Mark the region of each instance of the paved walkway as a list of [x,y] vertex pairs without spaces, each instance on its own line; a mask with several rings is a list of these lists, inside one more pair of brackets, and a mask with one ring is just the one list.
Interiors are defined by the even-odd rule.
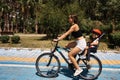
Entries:
[[[68,73],[70,73],[68,69],[65,69],[60,72],[59,77],[53,78],[43,78],[36,75],[35,74],[36,71],[35,66],[35,61],[38,56],[42,53],[45,52],[49,52],[49,50],[45,50],[45,51],[40,49],[34,48],[36,49],[26,48],[0,48],[0,75],[1,73],[0,78],[0,80],[67,80],[65,79],[72,80],[79,80],[73,77],[70,77],[73,75]],[[99,77],[98,80],[119,80],[120,77],[117,75],[120,75],[120,53],[115,53],[111,51],[107,51],[106,53],[99,51],[95,55],[99,57],[103,64],[103,69],[102,73]],[[67,53],[64,52],[65,56],[67,56]],[[61,57],[56,53],[57,57],[58,55],[61,60]],[[63,64],[64,66],[64,61]],[[110,73],[112,74],[109,74]]]
[[[48,52],[51,50],[42,50],[38,48],[0,48],[0,61],[11,61],[26,62],[35,62],[36,58],[42,53],[44,52]],[[98,53],[94,54],[99,57],[103,64],[114,65],[120,65],[120,53],[115,53],[111,51],[108,51],[104,53],[105,52],[98,51]],[[67,58],[67,53],[63,51],[64,54]],[[60,55],[56,53],[57,57],[58,55],[61,60],[61,56]]]

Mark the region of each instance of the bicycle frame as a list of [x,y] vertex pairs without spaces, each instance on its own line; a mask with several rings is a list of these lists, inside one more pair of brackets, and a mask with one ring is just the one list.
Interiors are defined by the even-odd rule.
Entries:
[[[51,53],[52,53],[53,56],[55,51],[56,51],[60,54],[67,64],[70,64],[66,58],[63,54],[61,50],[59,49],[61,49],[68,52],[70,51],[70,49],[58,46],[58,42],[60,41],[57,41],[54,49]],[[87,65],[85,61],[83,60],[88,60],[89,62],[90,58],[90,55],[89,57],[90,53],[89,48],[87,54],[86,59],[83,59],[79,58],[78,61],[81,59],[84,63],[86,65]],[[104,35],[106,34],[104,32],[100,37],[95,40],[100,40],[103,36]],[[48,64],[49,65],[52,59],[52,56]],[[81,52],[84,53],[84,52],[85,51]],[[89,44],[89,46],[90,46],[90,45]]]
[[[68,65],[68,68],[72,70],[73,72],[75,67],[74,66],[74,65],[69,62],[67,58],[63,53],[63,51],[65,51],[69,53],[70,51],[70,49],[69,48],[65,48],[60,46],[58,46],[58,41],[57,41],[54,46],[54,49],[50,52],[49,52],[42,54],[37,58],[36,62],[35,66],[36,65],[37,72],[40,73],[41,76],[46,77],[51,77],[56,76],[56,75],[59,71],[61,66],[59,57],[54,54],[55,52],[59,52],[57,53],[60,54],[60,55],[65,61]],[[80,76],[81,77],[86,80],[93,80],[97,78],[100,74],[102,70],[102,66],[101,62],[97,56],[96,58],[96,56],[89,53],[89,50],[86,56],[86,58],[79,57],[84,54],[84,50],[81,54],[78,54],[79,58],[78,56],[77,63],[80,64],[81,64],[81,60],[83,65],[78,65],[84,69],[82,70],[85,70],[82,75],[81,73]],[[98,68],[95,72],[95,74],[93,73],[94,69],[94,66],[92,64],[89,64],[89,60],[90,62],[91,63],[95,63],[96,61]],[[47,67],[48,67],[48,71],[45,70],[44,72],[43,67],[41,70],[41,67],[38,67],[42,65],[43,65]],[[55,62],[58,63],[54,65],[53,63],[52,65],[52,59],[54,60],[55,58]],[[45,57],[43,56],[47,56],[48,58],[47,63],[46,60],[44,60]],[[96,40],[98,40],[104,35],[100,36],[101,37]],[[42,60],[46,62],[44,62],[40,61]],[[46,63],[47,64],[42,64],[42,63]],[[92,61],[96,60],[95,61],[95,62]],[[92,66],[93,68],[93,69],[91,68]],[[55,71],[54,69],[55,67]],[[91,78],[90,76],[91,74]],[[76,56],[75,57],[76,59]]]
[[[52,53],[53,56],[55,51],[56,53],[56,51],[60,54],[67,64],[70,64],[68,60],[69,59],[65,59],[67,58],[63,55],[62,50],[67,51],[65,52],[70,52],[70,49],[68,48],[66,48],[58,46],[58,42],[57,40],[55,47],[51,53]],[[49,62],[50,63],[52,59],[52,56]],[[84,53],[84,52],[85,51],[81,52]],[[80,58],[79,58],[79,59],[83,60]],[[86,64],[84,61],[83,62]],[[84,60],[86,60],[85,58]],[[80,53],[80,55],[81,55],[81,54]],[[87,57],[87,59],[88,59],[88,58]]]
[[[67,52],[71,51],[69,50],[71,49],[61,47],[56,45],[55,49],[52,51],[53,55],[55,51],[56,51],[60,54],[67,64],[70,64],[67,59],[63,54],[61,50],[63,50]],[[58,44],[58,43],[57,42],[57,44]]]

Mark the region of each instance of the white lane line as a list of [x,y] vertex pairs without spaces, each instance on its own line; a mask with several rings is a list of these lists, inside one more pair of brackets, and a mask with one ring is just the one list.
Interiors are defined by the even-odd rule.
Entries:
[[103,68],[104,71],[120,71],[120,68]]
[[[17,67],[30,68],[35,68],[35,65],[26,65],[14,64],[0,64],[0,67]],[[120,71],[120,68],[102,68],[102,70],[109,71]],[[96,70],[96,68],[93,69]]]
[[14,64],[0,64],[0,67],[22,67],[31,68],[35,68],[35,65],[26,65]]

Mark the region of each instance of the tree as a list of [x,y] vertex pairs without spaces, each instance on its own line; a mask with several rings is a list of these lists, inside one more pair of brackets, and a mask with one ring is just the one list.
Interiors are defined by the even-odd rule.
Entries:
[[[25,32],[31,33],[31,32],[52,34],[52,36],[54,36],[53,34],[58,34],[68,29],[68,25],[67,20],[69,14],[77,14],[80,21],[81,22],[83,22],[85,19],[87,23],[88,22],[100,21],[104,24],[107,25],[111,23],[112,23],[113,30],[114,29],[116,29],[116,27],[120,21],[120,1],[118,0],[1,0],[0,3],[0,15],[1,19],[0,20],[1,30],[5,29],[11,31],[13,30],[15,32],[22,32],[27,33]],[[87,30],[90,30],[94,25],[90,26],[92,25],[87,24],[87,25],[82,23],[82,29],[86,31],[83,32],[90,32]],[[58,32],[56,33],[53,32],[56,30],[58,30]],[[90,29],[87,29],[88,28]]]

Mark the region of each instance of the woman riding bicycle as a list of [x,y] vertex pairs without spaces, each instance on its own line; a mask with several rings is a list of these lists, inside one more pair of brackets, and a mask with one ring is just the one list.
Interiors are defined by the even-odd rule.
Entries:
[[68,56],[71,61],[76,69],[75,74],[74,72],[74,76],[76,76],[80,74],[83,70],[81,69],[77,63],[76,59],[73,57],[80,52],[81,52],[85,49],[86,45],[86,41],[82,34],[82,33],[79,26],[78,25],[78,17],[75,15],[69,15],[69,22],[71,25],[68,31],[66,32],[56,39],[54,39],[54,41],[58,41],[63,39],[69,35],[69,34],[73,34],[72,35],[75,39],[75,41],[73,42],[68,43],[66,47],[69,48],[74,48],[69,52]]

